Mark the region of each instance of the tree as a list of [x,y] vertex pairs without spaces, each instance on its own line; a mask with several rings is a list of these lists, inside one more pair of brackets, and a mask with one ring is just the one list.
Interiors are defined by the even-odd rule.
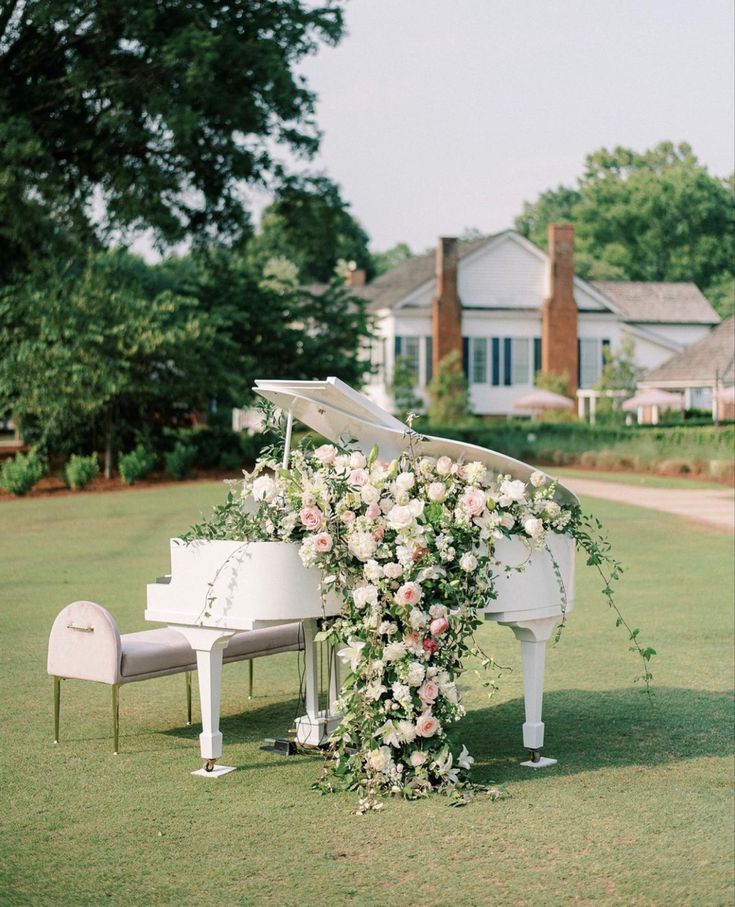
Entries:
[[428,415],[432,425],[446,426],[463,424],[471,419],[469,388],[468,382],[463,370],[461,356],[456,350],[447,354],[438,364],[437,370],[428,386],[429,400]]
[[167,291],[151,294],[141,279],[146,265],[124,253],[112,253],[60,268],[51,278],[31,280],[6,288],[0,295],[0,343],[6,352],[0,363],[0,408],[11,408],[25,435],[47,449],[58,450],[92,423],[98,425],[105,438],[105,474],[111,475],[115,448],[124,425],[143,432],[155,413],[164,419],[180,400],[192,407],[206,407],[212,388],[217,387],[220,364],[227,361],[227,347],[214,348],[216,331],[199,309],[197,300]]
[[103,0],[85,5],[69,0],[7,0],[0,7],[0,241],[8,251],[0,278],[28,267],[35,255],[75,236],[85,243],[97,234],[108,236],[115,231],[151,227],[162,242],[171,243],[187,237],[222,238],[233,242],[248,232],[249,222],[241,187],[283,177],[284,170],[271,154],[274,141],[301,156],[312,156],[320,139],[313,117],[315,97],[296,68],[301,58],[314,52],[320,41],[336,45],[343,33],[343,14],[336,0],[273,2],[246,0],[162,0],[158,2]]
[[563,374],[559,374],[552,372],[545,372],[540,370],[536,372],[534,379],[534,385],[539,388],[545,390],[567,397],[570,397],[569,386],[569,376],[566,372]]
[[261,270],[267,262],[275,258],[286,258],[297,265],[302,283],[326,283],[332,280],[339,260],[354,262],[357,267],[365,270],[369,279],[373,273],[373,261],[368,249],[369,236],[350,213],[348,204],[342,199],[339,187],[325,176],[288,180],[277,192],[274,202],[264,210],[259,231],[248,243],[248,257],[254,267]]
[[[515,225],[520,232],[545,248],[547,224],[561,220],[575,223],[577,244],[576,265],[579,275],[592,279],[622,279],[648,281],[693,281],[702,289],[721,286],[721,282],[735,273],[735,204],[732,181],[714,177],[700,164],[689,145],[664,142],[642,153],[620,147],[613,150],[601,149],[587,156],[584,171],[576,189],[563,187],[543,193],[534,204],[526,204]],[[713,301],[721,299],[714,290]]]
[[624,390],[631,396],[635,394],[638,382],[647,369],[636,365],[635,344],[631,338],[626,336],[621,340],[617,352],[613,352],[610,346],[604,349],[604,364],[602,373],[595,386],[596,390],[604,391],[609,390]]

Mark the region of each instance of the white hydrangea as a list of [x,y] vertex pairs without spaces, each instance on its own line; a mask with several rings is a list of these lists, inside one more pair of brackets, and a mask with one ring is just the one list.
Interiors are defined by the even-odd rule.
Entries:
[[426,673],[425,666],[418,661],[414,661],[409,664],[406,671],[406,682],[411,687],[419,687],[423,682]]
[[348,547],[351,553],[361,561],[366,561],[370,559],[375,552],[377,546],[377,542],[370,532],[356,531],[351,534],[348,541]]

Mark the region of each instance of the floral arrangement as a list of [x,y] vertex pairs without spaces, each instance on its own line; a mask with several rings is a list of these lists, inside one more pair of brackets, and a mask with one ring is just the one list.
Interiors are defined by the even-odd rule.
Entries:
[[502,567],[493,558],[493,543],[502,538],[518,537],[531,553],[545,548],[548,533],[569,533],[588,551],[588,562],[599,568],[605,580],[605,593],[643,660],[646,688],[652,678],[647,665],[654,650],[642,649],[614,603],[611,586],[621,569],[592,533],[593,525],[576,506],[563,506],[555,500],[556,484],[540,472],[533,472],[528,483],[491,472],[481,463],[422,456],[414,450],[389,463],[379,458],[377,448],[367,456],[325,444],[313,450],[294,450],[287,471],[267,455],[241,480],[231,482],[227,502],[216,509],[213,518],[189,531],[187,538],[222,538],[246,541],[290,541],[298,543],[304,565],[321,569],[323,594],[336,590],[343,598],[341,615],[326,623],[321,635],[343,646],[338,653],[350,668],[341,691],[340,709],[345,714],[333,737],[332,758],[320,783],[321,790],[360,789],[364,808],[376,807],[380,793],[389,792],[413,799],[435,790],[451,794],[455,802],[465,802],[473,787],[467,779],[473,760],[466,748],[453,745],[446,731],[465,714],[457,681],[467,656],[478,651],[472,639],[488,600],[494,597],[493,578]]

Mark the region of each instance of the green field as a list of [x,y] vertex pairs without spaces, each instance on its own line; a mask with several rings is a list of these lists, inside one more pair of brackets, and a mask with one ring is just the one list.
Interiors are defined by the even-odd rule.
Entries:
[[559,759],[557,767],[537,772],[521,768],[522,688],[517,645],[509,630],[488,625],[479,634],[484,647],[512,669],[490,702],[472,665],[465,676],[467,717],[455,730],[476,758],[476,779],[503,783],[511,798],[493,803],[481,797],[464,809],[450,809],[442,797],[414,803],[388,801],[383,812],[355,817],[353,794],[321,797],[309,787],[319,774],[320,760],[314,756],[278,757],[260,750],[263,737],[285,734],[297,710],[297,657],[286,654],[256,663],[256,699],[247,702],[245,663],[225,668],[222,721],[226,759],[240,771],[213,782],[189,776],[198,765],[197,729],[184,726],[184,681],[180,675],[121,689],[122,753],[112,756],[108,686],[69,682],[63,685],[61,745],[52,746],[52,682],[45,674],[46,638],[56,612],[74,598],[92,598],[114,612],[123,632],[144,628],[145,584],[167,569],[167,541],[223,495],[216,485],[197,484],[154,490],[0,503],[0,571],[3,593],[0,633],[1,783],[0,904],[35,905],[558,905],[562,904],[731,905],[733,901],[733,537],[650,511],[588,500],[608,527],[626,570],[619,603],[644,640],[659,650],[653,666],[657,695],[653,709],[632,681],[639,668],[598,594],[600,582],[579,564],[576,608],[563,639],[547,658],[546,753]]

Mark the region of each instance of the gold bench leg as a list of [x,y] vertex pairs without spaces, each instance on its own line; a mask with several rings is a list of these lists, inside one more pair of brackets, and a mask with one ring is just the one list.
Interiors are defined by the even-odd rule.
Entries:
[[186,694],[187,702],[187,726],[192,726],[192,685],[191,672],[187,671],[185,674]]
[[60,698],[61,678],[57,676],[54,676],[54,744],[59,744],[60,705]]
[[114,755],[118,755],[119,745],[119,685],[115,684],[112,687],[112,700],[113,722],[113,731],[114,747],[113,751]]
[[248,696],[248,700],[252,700],[253,696],[253,688],[254,666],[254,659],[250,658],[248,662],[249,668]]

